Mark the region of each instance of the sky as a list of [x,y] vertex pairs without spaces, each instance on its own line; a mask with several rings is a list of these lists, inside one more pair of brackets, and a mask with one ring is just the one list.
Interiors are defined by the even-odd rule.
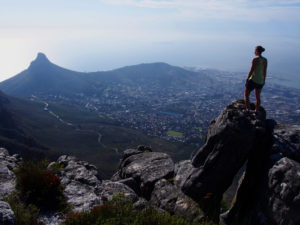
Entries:
[[44,52],[53,63],[69,69],[86,72],[110,70],[124,66],[142,63],[164,62],[177,66],[185,66],[233,71],[249,71],[254,52],[255,46],[261,45],[267,50],[263,55],[269,59],[269,72],[283,78],[296,79],[300,78],[300,0],[50,0],[0,0],[0,81],[7,79],[26,69],[39,52]]

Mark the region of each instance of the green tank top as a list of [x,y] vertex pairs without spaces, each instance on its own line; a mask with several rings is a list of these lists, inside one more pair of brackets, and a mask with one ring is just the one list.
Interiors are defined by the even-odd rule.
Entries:
[[264,69],[264,65],[265,59],[263,57],[259,57],[259,61],[257,65],[254,70],[249,79],[258,84],[264,84],[264,75],[263,77]]

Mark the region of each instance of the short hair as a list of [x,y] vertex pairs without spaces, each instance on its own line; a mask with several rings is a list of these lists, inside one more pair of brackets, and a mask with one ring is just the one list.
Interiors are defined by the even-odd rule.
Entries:
[[260,54],[265,51],[265,50],[266,49],[261,46],[256,46],[256,49]]

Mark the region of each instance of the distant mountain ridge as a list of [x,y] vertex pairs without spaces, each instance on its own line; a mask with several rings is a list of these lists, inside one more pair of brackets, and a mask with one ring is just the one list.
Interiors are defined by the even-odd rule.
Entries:
[[75,91],[79,91],[80,88],[84,86],[85,83],[81,77],[84,73],[81,73],[65,69],[54,64],[50,62],[46,56],[42,53],[38,53],[38,54],[35,60],[31,62],[29,68],[9,79],[0,83],[0,87],[2,91],[10,95],[17,96],[29,96],[35,92],[39,92],[48,93],[54,90],[61,92],[65,92],[66,90]]
[[106,85],[119,83],[129,85],[135,85],[145,87],[152,85],[157,85],[162,88],[166,88],[170,87],[175,88],[187,87],[200,84],[207,85],[213,82],[212,78],[200,73],[189,71],[182,68],[169,65],[165,63],[154,63],[134,65],[121,68],[109,71],[101,72],[94,72],[86,73],[69,70],[56,65],[49,61],[46,55],[39,52],[35,60],[31,62],[29,68],[11,78],[0,83],[0,89],[7,94],[15,96],[26,97],[39,93],[44,94],[69,94],[80,93],[99,94],[99,90]]

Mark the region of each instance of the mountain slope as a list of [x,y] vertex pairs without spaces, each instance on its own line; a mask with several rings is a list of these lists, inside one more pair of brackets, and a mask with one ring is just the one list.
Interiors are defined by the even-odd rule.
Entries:
[[48,149],[27,132],[23,128],[21,124],[22,118],[11,109],[14,104],[15,99],[7,96],[0,91],[0,147],[5,147],[11,149],[11,153],[16,153],[20,154],[25,158],[40,158],[44,157],[48,154],[50,156],[48,153]]
[[54,92],[58,94],[62,93],[79,92],[83,89],[87,88],[87,84],[83,78],[83,73],[68,70],[51,63],[43,53],[39,53],[36,59],[30,64],[29,68],[13,77],[1,83],[0,82],[0,87],[2,91],[10,95],[19,96],[29,96],[34,93],[37,94],[37,93],[48,94]]
[[176,160],[188,157],[192,149],[186,146],[157,138],[148,136],[138,131],[119,126],[119,123],[106,117],[99,117],[98,113],[84,111],[54,103],[47,103],[34,98],[27,100],[8,96],[0,92],[0,147],[5,147],[12,153],[19,153],[23,157],[28,159],[48,157],[53,160],[59,155],[64,154],[74,155],[95,164],[99,169],[103,178],[109,178],[117,168],[120,156],[124,149],[136,147],[142,143],[151,146],[155,150],[169,153]]
[[92,94],[100,94],[103,88],[104,88],[109,84],[118,84],[134,86],[150,87],[155,85],[161,88],[169,88],[176,89],[189,88],[193,86],[209,86],[214,80],[203,74],[190,71],[163,63],[158,63],[142,64],[133,66],[129,66],[114,70],[103,72],[84,73],[68,70],[51,63],[43,53],[38,53],[37,58],[30,64],[29,68],[9,79],[0,83],[0,89],[8,95],[27,97],[32,95],[55,94],[75,94],[79,93]]

